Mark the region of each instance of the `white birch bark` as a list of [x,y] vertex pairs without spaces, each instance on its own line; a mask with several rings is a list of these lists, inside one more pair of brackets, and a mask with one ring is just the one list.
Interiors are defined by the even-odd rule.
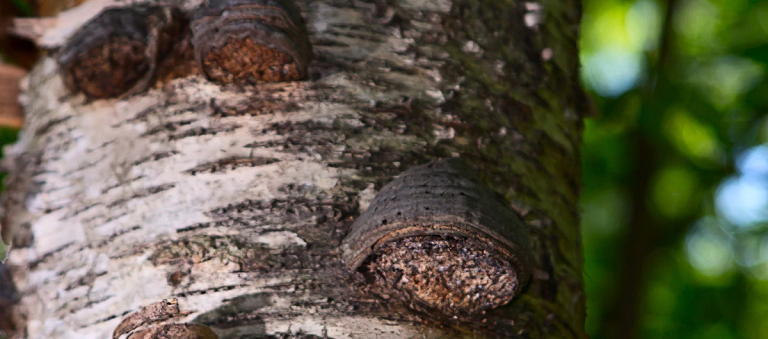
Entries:
[[[211,326],[220,338],[265,338],[289,333],[334,338],[389,338],[496,337],[513,333],[526,337],[583,337],[584,301],[577,208],[578,188],[579,97],[575,41],[579,4],[552,0],[536,5],[504,1],[493,25],[511,25],[510,32],[495,32],[476,16],[463,18],[482,37],[457,30],[461,10],[480,5],[472,1],[429,0],[365,1],[318,0],[300,2],[315,51],[308,81],[261,84],[244,88],[219,86],[199,76],[176,79],[140,95],[122,99],[88,101],[64,88],[54,57],[43,58],[27,78],[22,98],[27,120],[18,142],[5,150],[5,163],[11,173],[6,182],[4,232],[13,229],[14,248],[8,263],[22,299],[16,310],[27,338],[106,338],[128,312],[165,298],[177,297],[182,310],[191,312],[183,319]],[[530,226],[538,263],[529,291],[487,322],[478,316],[477,325],[434,323],[360,294],[343,272],[337,248],[353,218],[363,211],[381,185],[409,166],[442,156],[474,154],[499,193],[506,195]],[[69,33],[55,27],[44,35],[49,48],[60,44]],[[484,78],[501,88],[477,88]],[[498,115],[467,115],[474,110],[494,112]],[[194,0],[182,4],[185,11],[195,7]]]

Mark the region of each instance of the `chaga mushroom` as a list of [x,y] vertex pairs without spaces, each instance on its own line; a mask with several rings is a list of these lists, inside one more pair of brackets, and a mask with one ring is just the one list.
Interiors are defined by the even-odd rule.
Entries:
[[80,28],[69,40],[58,57],[64,82],[73,91],[82,92],[90,98],[98,99],[115,97],[134,94],[146,90],[155,75],[158,63],[169,48],[181,29],[179,19],[181,15],[179,11],[171,8],[153,6],[109,7]]
[[362,274],[373,288],[369,290],[387,299],[395,299],[419,311],[437,311],[449,316],[469,315],[509,303],[528,282],[531,274],[531,247],[526,226],[511,209],[500,202],[480,181],[470,168],[457,159],[447,159],[411,168],[383,188],[374,199],[367,210],[353,223],[351,231],[342,243],[342,256],[349,270]]
[[168,299],[157,302],[141,307],[139,311],[130,314],[123,319],[113,332],[113,338],[116,339],[122,335],[133,331],[142,326],[146,326],[178,316],[180,311],[177,299]]
[[194,12],[191,24],[196,59],[204,73],[212,80],[223,84],[236,83],[254,83],[260,81],[289,81],[303,79],[307,74],[308,64],[312,57],[312,52],[305,25],[298,7],[289,0],[212,0]]

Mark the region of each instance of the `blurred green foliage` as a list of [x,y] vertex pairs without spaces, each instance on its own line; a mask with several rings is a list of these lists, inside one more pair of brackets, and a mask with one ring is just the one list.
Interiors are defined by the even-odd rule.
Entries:
[[10,1],[13,7],[19,14],[19,16],[29,16],[33,15],[34,12],[32,6],[28,0],[12,0]]
[[[12,143],[17,140],[18,131],[17,129],[5,127],[0,127],[0,158],[3,158],[3,153],[2,146]],[[3,178],[5,177],[5,173],[0,173],[0,193],[3,188]]]
[[[583,0],[581,55],[584,85],[593,95],[601,114],[586,121],[583,150],[584,189],[582,201],[588,311],[587,328],[592,338],[768,338],[768,140],[768,0]],[[635,321],[620,320],[625,314]]]

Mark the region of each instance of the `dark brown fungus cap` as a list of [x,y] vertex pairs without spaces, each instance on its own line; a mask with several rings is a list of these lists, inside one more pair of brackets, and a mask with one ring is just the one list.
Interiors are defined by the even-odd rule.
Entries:
[[362,273],[370,284],[381,287],[370,289],[382,297],[398,299],[419,310],[436,310],[450,316],[467,315],[506,304],[526,285],[531,274],[531,247],[526,226],[511,209],[500,202],[480,181],[470,168],[457,159],[446,159],[410,168],[382,189],[364,213],[356,219],[342,245],[342,255],[348,269]]
[[127,315],[113,332],[113,339],[123,338],[132,339],[219,339],[211,328],[203,325],[191,323],[168,323],[168,321],[184,315],[180,310],[177,299],[167,299],[141,307],[138,311]]
[[151,6],[109,7],[83,26],[72,36],[64,47],[58,58],[65,84],[73,91],[80,91],[90,98],[107,98],[133,94],[146,90],[153,78],[159,60],[172,44],[171,42],[180,30],[178,19],[181,13],[175,9]]
[[303,79],[306,75],[308,64],[312,57],[312,52],[305,25],[298,7],[289,0],[212,0],[195,11],[191,25],[196,59],[207,76],[214,81],[225,84],[234,83],[253,83],[259,81],[287,81]]

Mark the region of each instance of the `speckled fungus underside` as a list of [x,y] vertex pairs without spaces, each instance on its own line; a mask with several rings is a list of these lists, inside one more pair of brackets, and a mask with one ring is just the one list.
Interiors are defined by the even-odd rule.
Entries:
[[526,284],[531,274],[530,243],[525,225],[510,208],[501,203],[480,181],[470,168],[457,159],[445,159],[409,169],[381,190],[364,214],[355,220],[351,231],[342,244],[343,256],[348,269],[363,274],[374,293],[386,299],[393,299],[404,302],[410,307],[420,310],[436,310],[450,316],[469,314],[504,305],[513,299]]
[[58,61],[61,66],[63,80],[70,90],[83,93],[88,97],[98,99],[134,94],[147,89],[154,76],[159,61],[168,50],[181,28],[179,22],[180,13],[177,9],[153,6],[124,7],[108,8],[79,29],[69,40],[58,57]]
[[259,81],[285,81],[298,80],[306,76],[308,64],[313,55],[305,26],[298,7],[289,0],[211,0],[194,13],[191,25],[196,58],[206,75],[211,79],[220,83],[251,83]]

